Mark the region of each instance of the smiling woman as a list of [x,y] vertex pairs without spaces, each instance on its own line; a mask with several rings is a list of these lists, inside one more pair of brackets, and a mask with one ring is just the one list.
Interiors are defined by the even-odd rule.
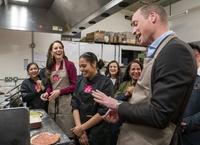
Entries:
[[37,64],[35,63],[29,63],[27,66],[27,72],[30,77],[31,78],[26,79],[23,81],[20,89],[23,101],[27,103],[27,107],[29,107],[31,109],[45,109],[46,111],[47,103],[41,100],[40,97],[41,94],[44,93],[44,87],[41,82],[39,75],[39,68]]
[[122,76],[120,67],[118,62],[114,60],[113,60],[109,62],[106,68],[105,75],[109,78],[110,78],[113,83],[114,87],[114,92],[115,94],[118,89],[122,80]]
[[101,66],[95,54],[91,52],[87,52],[83,54],[82,54],[79,59],[79,64],[80,70],[82,74],[78,79],[78,85],[73,95],[71,104],[73,109],[73,115],[75,123],[75,127],[72,130],[75,135],[79,138],[77,141],[77,145],[81,144],[100,145],[110,145],[110,124],[105,122],[102,117],[106,112],[107,108],[94,102],[93,97],[91,94],[92,90],[96,90],[96,89],[100,90],[106,94],[110,96],[112,96],[113,90],[113,85],[111,80],[107,77],[98,73],[98,70]]
[[49,48],[47,58],[46,68],[47,72],[46,73],[48,81],[49,87],[48,87],[46,92],[43,94],[41,98],[45,101],[49,101],[48,110],[49,115],[55,120],[58,125],[68,136],[69,137],[73,137],[72,132],[71,134],[70,130],[73,126],[73,118],[72,116],[70,102],[71,104],[71,94],[74,90],[76,85],[77,76],[76,75],[76,69],[74,65],[71,61],[69,61],[65,54],[64,50],[64,46],[62,42],[57,40],[52,43]]

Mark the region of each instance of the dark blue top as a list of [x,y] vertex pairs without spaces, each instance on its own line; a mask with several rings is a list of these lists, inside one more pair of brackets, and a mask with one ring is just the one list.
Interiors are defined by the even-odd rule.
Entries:
[[192,93],[192,94],[187,105],[187,107],[185,111],[184,116],[183,123],[184,121],[187,125],[185,131],[184,129],[183,138],[184,145],[199,145],[200,143],[200,76],[197,76]]

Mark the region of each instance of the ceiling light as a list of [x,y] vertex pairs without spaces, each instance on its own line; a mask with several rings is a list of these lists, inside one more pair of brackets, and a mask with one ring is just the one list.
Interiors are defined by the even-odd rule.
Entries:
[[91,24],[95,24],[97,22],[93,21],[90,21],[87,23]]
[[103,17],[107,17],[111,15],[108,13],[102,13],[101,16]]
[[84,27],[79,27],[80,31],[81,30],[87,29]]
[[126,2],[121,2],[118,4],[120,5],[118,6],[123,8],[128,6],[130,4]]
[[28,3],[30,1],[28,0],[12,0],[15,2],[19,2]]

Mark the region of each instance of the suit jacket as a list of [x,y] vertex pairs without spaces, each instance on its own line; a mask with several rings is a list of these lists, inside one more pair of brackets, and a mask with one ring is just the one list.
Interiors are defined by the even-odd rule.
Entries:
[[157,57],[153,65],[151,76],[152,97],[150,103],[146,103],[132,104],[125,102],[119,105],[118,113],[120,118],[130,123],[137,124],[146,125],[151,126],[157,128],[164,128],[168,126],[170,122],[177,123],[181,116],[182,111],[185,107],[185,103],[189,98],[192,90],[196,75],[196,65],[192,50],[187,44],[177,38],[174,38],[168,42],[161,51]]

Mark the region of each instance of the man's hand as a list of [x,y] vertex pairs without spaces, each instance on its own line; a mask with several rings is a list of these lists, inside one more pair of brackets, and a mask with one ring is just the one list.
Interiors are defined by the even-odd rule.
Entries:
[[113,110],[116,110],[117,108],[117,102],[119,102],[115,99],[111,97],[109,97],[102,92],[98,90],[94,91],[94,89],[91,94],[94,96],[94,100],[98,103],[103,105]]
[[105,115],[103,116],[104,120],[106,120],[108,122],[115,123],[119,120],[119,116],[117,110],[115,110],[109,109]]

